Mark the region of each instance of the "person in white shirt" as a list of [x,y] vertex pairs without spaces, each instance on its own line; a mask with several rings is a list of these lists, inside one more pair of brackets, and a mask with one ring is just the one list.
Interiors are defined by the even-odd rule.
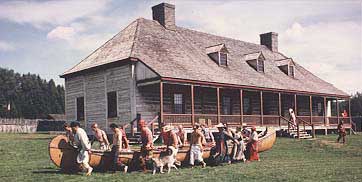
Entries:
[[294,110],[291,108],[289,108],[289,113],[290,117],[289,121],[291,121],[293,123],[292,128],[296,128],[297,124],[296,123],[296,116]]
[[85,168],[87,172],[86,173],[87,176],[91,175],[93,169],[89,164],[89,155],[91,152],[91,145],[89,141],[89,139],[86,132],[85,133],[84,129],[80,128],[80,124],[77,122],[72,122],[70,125],[71,128],[73,133],[74,133],[74,143],[75,147],[77,147],[79,152],[77,156],[77,163],[81,165],[84,170]]

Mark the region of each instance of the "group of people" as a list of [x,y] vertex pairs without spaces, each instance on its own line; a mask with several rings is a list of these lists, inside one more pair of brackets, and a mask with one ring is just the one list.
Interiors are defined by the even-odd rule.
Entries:
[[[181,125],[179,126],[177,132],[173,131],[172,127],[167,125],[162,125],[161,135],[163,143],[171,151],[173,156],[176,157],[178,148],[188,142],[190,145],[190,158],[189,165],[194,166],[196,161],[205,168],[206,164],[203,159],[203,152],[205,147],[211,148],[212,152],[212,158],[218,163],[228,163],[242,161],[250,161],[259,160],[257,144],[258,140],[258,134],[253,126],[250,131],[245,125],[243,128],[238,128],[234,131],[230,129],[225,125],[221,123],[215,126],[218,130],[218,132],[213,132],[204,124],[195,123],[193,127],[193,131],[191,134],[190,141],[187,141],[186,133]],[[229,146],[232,145],[233,147],[231,152],[229,152]],[[246,141],[246,145],[245,147],[244,141]]]
[[[176,160],[178,149],[188,143],[190,146],[190,152],[189,163],[192,167],[196,164],[199,164],[203,167],[207,166],[203,158],[203,154],[205,147],[211,148],[213,160],[217,161],[217,164],[234,162],[259,160],[257,144],[258,140],[258,134],[253,126],[250,131],[245,125],[243,128],[238,128],[234,131],[230,129],[225,125],[221,123],[215,126],[219,132],[212,132],[207,125],[195,123],[191,136],[188,142],[187,134],[182,125],[178,126],[178,131],[174,131],[171,125],[161,125],[161,130],[160,137],[170,155]],[[91,152],[91,146],[94,141],[98,141],[100,145],[100,150],[110,150],[113,155],[113,170],[122,170],[127,173],[128,167],[119,160],[119,155],[121,150],[129,150],[129,143],[124,128],[113,123],[109,126],[113,132],[112,148],[105,132],[99,128],[95,122],[91,127],[94,135],[94,139],[90,140],[85,132],[76,121],[69,124],[65,124],[64,128],[71,144],[78,149],[77,163],[86,171],[86,175],[91,175],[93,169],[89,164],[89,155]],[[140,154],[140,166],[145,172],[152,164],[154,145],[153,135],[144,120],[139,120],[138,125],[141,133],[140,138],[141,145]],[[233,146],[232,151],[229,152],[229,145]],[[246,141],[246,147],[244,143]]]
[[[79,122],[71,122],[70,124],[66,123],[64,124],[64,128],[70,144],[78,150],[77,163],[80,164],[81,168],[86,171],[86,176],[91,175],[93,168],[89,164],[89,156],[92,152],[91,148],[93,141],[98,141],[100,145],[100,150],[110,150],[110,143],[108,139],[107,135],[105,131],[100,129],[96,123],[92,124],[91,126],[93,133],[94,138],[90,141],[85,130],[81,128]],[[113,170],[120,170],[122,167],[124,172],[127,172],[128,167],[119,160],[119,154],[122,149],[129,150],[129,142],[127,138],[126,134],[122,127],[120,127],[116,124],[113,123],[109,126],[113,132],[113,136],[111,152],[114,158],[113,163]]]

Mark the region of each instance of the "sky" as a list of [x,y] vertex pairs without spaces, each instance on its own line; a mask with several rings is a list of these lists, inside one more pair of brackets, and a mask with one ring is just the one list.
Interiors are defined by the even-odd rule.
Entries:
[[35,73],[48,80],[53,79],[59,84],[64,84],[64,80],[58,77],[64,72],[72,67],[109,39],[124,28],[135,19],[141,17],[148,19],[152,19],[151,7],[161,2],[176,4],[176,24],[183,27],[254,43],[259,43],[259,34],[272,31],[278,33],[279,43],[279,51],[321,78],[349,94],[353,94],[357,91],[362,92],[362,0],[348,1],[297,0],[291,1],[249,1],[245,0],[239,1],[196,1],[186,0],[172,1],[168,0],[160,1],[140,0],[136,1],[120,0],[106,0],[88,1],[84,0],[30,1],[8,1],[0,0],[0,67],[9,68],[21,73]]

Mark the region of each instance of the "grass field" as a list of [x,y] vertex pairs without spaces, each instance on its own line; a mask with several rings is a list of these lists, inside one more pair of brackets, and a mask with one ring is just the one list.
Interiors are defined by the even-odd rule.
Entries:
[[94,172],[92,176],[88,177],[81,174],[76,174],[72,175],[60,173],[58,168],[55,167],[49,159],[47,146],[49,141],[52,136],[44,134],[0,134],[0,181],[4,182],[21,181],[141,181],[145,182],[156,181],[171,181],[169,182],[182,181],[256,181],[362,181],[362,133],[358,135],[347,136],[347,145],[340,145],[335,143],[336,135],[318,136],[318,139],[313,141],[297,140],[286,138],[278,138],[276,143],[271,150],[261,153],[261,162],[256,162],[244,164],[241,163],[216,167],[196,168],[192,169],[188,168],[182,168],[179,174],[174,171],[169,174],[158,174],[154,176],[150,174],[146,174],[135,172],[129,174],[111,173],[104,173]]

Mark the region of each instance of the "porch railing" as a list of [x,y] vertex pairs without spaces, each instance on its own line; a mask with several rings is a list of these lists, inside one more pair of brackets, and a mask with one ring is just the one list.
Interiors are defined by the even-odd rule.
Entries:
[[303,130],[301,131],[306,132],[306,125],[311,126],[311,134],[314,139],[315,137],[315,131],[314,124],[312,124],[309,122],[308,122],[301,118],[297,117],[297,136],[299,140],[300,136],[300,129],[302,125],[303,129]]

